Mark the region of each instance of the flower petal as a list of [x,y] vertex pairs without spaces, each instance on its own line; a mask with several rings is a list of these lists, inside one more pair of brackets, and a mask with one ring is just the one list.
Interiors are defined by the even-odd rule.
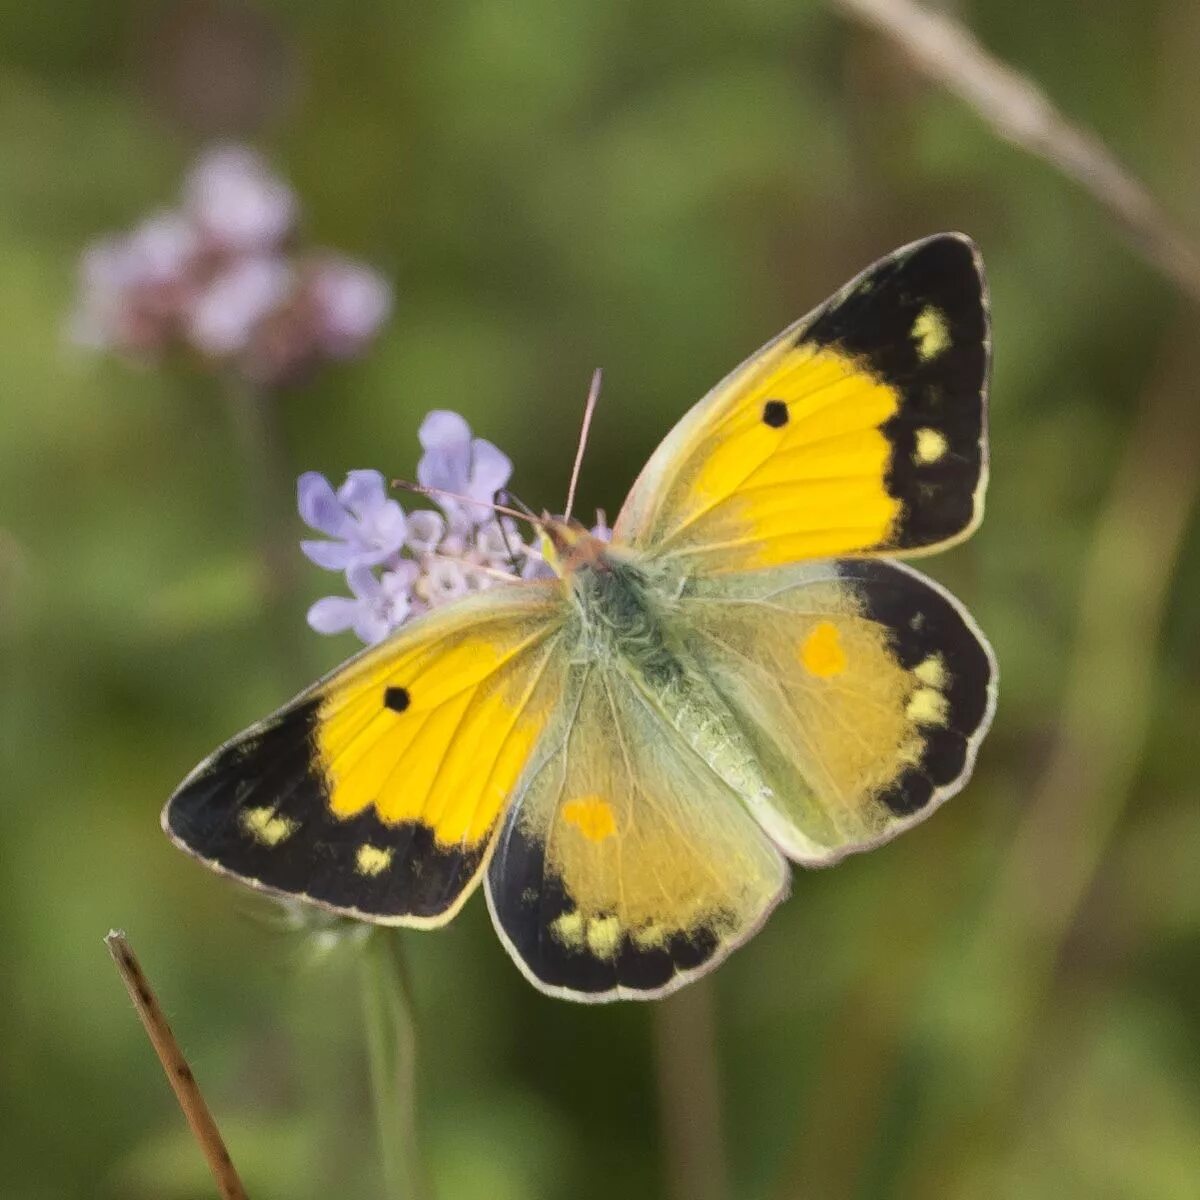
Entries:
[[296,220],[299,202],[290,187],[273,173],[262,158],[252,150],[239,145],[220,145],[205,152],[190,172],[184,187],[184,208],[212,238],[229,249],[243,252],[273,248],[285,237]]
[[386,552],[385,556],[389,556],[403,547],[407,533],[407,519],[403,509],[396,500],[387,500],[372,516],[369,521],[364,520],[362,533],[365,538]]
[[354,626],[355,633],[365,644],[372,645],[384,640],[392,630],[393,626],[388,620],[369,606],[362,606],[359,610]]
[[419,461],[417,470],[418,480],[423,486],[461,493],[468,487],[471,461],[471,438],[469,425],[460,414],[444,410],[435,410],[427,415],[419,430],[418,436],[425,453]]
[[[472,444],[470,480],[467,493],[473,499],[491,503],[495,495],[508,481],[512,472],[512,461],[493,444],[484,439],[476,438]],[[491,509],[477,510],[489,516]],[[484,518],[476,517],[477,521]]]
[[310,298],[318,317],[317,333],[327,353],[334,357],[350,357],[357,353],[371,340],[390,314],[393,302],[390,285],[379,274],[363,264],[334,255],[325,255],[313,268],[307,284]]
[[362,557],[361,551],[353,543],[318,540],[303,540],[300,544],[301,552],[314,564],[326,570],[343,571],[360,561]]
[[310,471],[302,474],[297,481],[297,507],[302,520],[312,528],[334,537],[344,537],[354,527],[328,480],[320,472]]
[[357,562],[346,570],[347,583],[355,597],[364,602],[373,602],[381,596],[383,590],[371,567]]
[[210,281],[205,289],[197,295],[186,320],[188,341],[200,352],[214,358],[221,358],[238,352],[247,345],[260,321],[285,302],[293,284],[293,270],[283,258],[263,257],[241,258]]
[[408,593],[416,582],[421,573],[419,565],[411,559],[406,558],[399,561],[395,566],[384,573],[381,583],[385,592],[394,596],[401,592]]
[[326,597],[316,601],[309,609],[306,617],[308,625],[316,632],[323,634],[336,634],[351,628],[359,618],[360,603],[354,600],[346,597]]
[[449,410],[433,410],[427,414],[418,431],[418,437],[423,449],[447,449],[459,447],[464,451],[469,448],[471,437],[470,427],[464,417],[457,413]]
[[378,470],[359,469],[348,471],[346,480],[337,492],[337,499],[361,520],[382,507],[387,502],[387,491],[383,475]]

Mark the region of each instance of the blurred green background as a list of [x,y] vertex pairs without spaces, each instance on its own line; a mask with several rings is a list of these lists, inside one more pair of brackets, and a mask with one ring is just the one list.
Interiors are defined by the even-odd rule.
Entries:
[[[1107,214],[1056,171],[1004,143],[962,103],[917,75],[892,47],[815,0],[399,3],[4,3],[0,6],[0,788],[0,1194],[7,1198],[206,1197],[213,1192],[100,941],[110,925],[126,926],[159,990],[255,1198],[379,1197],[353,948],[315,955],[313,940],[276,930],[242,894],[172,850],[158,829],[159,805],[196,760],[355,648],[306,629],[304,608],[334,582],[294,554],[294,587],[271,601],[260,572],[253,497],[266,469],[246,459],[218,383],[186,367],[143,369],[85,354],[63,335],[84,243],[175,200],[183,170],[209,139],[236,136],[261,148],[301,195],[305,236],[371,261],[395,283],[397,310],[373,351],[277,398],[285,483],[301,470],[413,472],[418,421],[432,407],[456,408],[515,460],[514,487],[533,506],[561,504],[590,370],[606,375],[580,498],[613,514],[638,468],[671,423],[730,366],[873,259],[915,236],[958,227],[978,239],[990,272],[994,303],[993,470],[987,520],[972,542],[926,565],[970,605],[995,644],[1003,672],[999,714],[967,793],[897,843],[823,873],[797,873],[792,898],[689,1006],[576,1007],[535,994],[504,955],[478,896],[445,932],[406,935],[420,1020],[420,1124],[442,1199],[681,1195],[660,1130],[680,1097],[663,1068],[671,1044],[696,1042],[675,1064],[702,1081],[716,1058],[732,1198],[1181,1197],[1200,1195],[1200,813],[1195,768],[1200,709],[1200,534],[1188,525],[1200,476],[1195,310],[1129,247]],[[975,1],[956,8],[983,40],[1102,136],[1187,225],[1200,201],[1200,18],[1191,0]],[[289,554],[302,529],[283,493],[274,534]],[[708,1000],[715,1006],[715,1046],[702,1037]]]

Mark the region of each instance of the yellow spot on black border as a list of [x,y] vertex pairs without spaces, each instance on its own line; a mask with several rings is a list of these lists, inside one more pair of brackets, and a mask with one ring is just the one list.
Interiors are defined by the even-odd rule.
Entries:
[[914,322],[911,332],[918,357],[922,362],[927,362],[937,357],[949,347],[951,340],[945,316],[938,308],[931,305],[923,309]]
[[949,713],[949,704],[945,695],[931,687],[922,687],[913,692],[906,709],[906,716],[917,724],[924,726],[941,726],[946,724]]
[[292,835],[298,827],[297,822],[286,817],[277,815],[274,807],[266,806],[244,810],[240,817],[240,823],[244,831],[261,844],[268,847],[274,847]]
[[946,682],[946,671],[944,657],[940,654],[934,654],[927,657],[915,668],[913,673],[921,683],[938,690],[945,690]]
[[389,848],[382,848],[369,844],[364,844],[358,848],[356,856],[356,868],[359,873],[366,876],[375,876],[383,872],[391,863],[394,851]]
[[596,917],[587,922],[585,933],[588,949],[599,958],[609,958],[613,956],[620,942],[621,932],[621,924],[619,918],[614,915],[605,917]]
[[948,442],[946,436],[938,430],[927,427],[917,429],[915,437],[914,462],[918,465],[932,465],[942,460],[948,449]]
[[809,673],[819,678],[826,679],[836,676],[846,669],[847,661],[838,630],[831,621],[821,621],[815,626],[802,643],[799,656],[802,664]]
[[551,931],[558,940],[568,946],[577,947],[583,943],[584,921],[582,914],[577,909],[565,913],[552,922]]

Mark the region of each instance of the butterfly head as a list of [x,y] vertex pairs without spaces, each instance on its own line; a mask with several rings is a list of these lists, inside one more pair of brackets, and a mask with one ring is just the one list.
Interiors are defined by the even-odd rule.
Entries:
[[584,567],[603,570],[609,568],[608,547],[605,542],[597,538],[577,520],[557,518],[545,512],[540,521],[542,549],[545,560],[559,576],[565,577]]

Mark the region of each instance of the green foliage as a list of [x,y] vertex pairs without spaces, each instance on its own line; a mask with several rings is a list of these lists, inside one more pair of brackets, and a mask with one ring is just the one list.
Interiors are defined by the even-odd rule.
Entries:
[[[944,811],[888,848],[823,873],[797,873],[793,898],[717,975],[719,1049],[735,1196],[1185,1198],[1200,1177],[1200,904],[1196,887],[1200,540],[1186,536],[1146,689],[1113,676],[1104,720],[1148,731],[1145,756],[1117,767],[1111,822],[1094,872],[1047,947],[1021,902],[998,905],[1028,798],[1048,796],[1040,783],[1078,630],[1084,566],[1117,469],[1172,337],[1179,301],[1086,198],[819,4],[264,4],[248,26],[236,6],[0,2],[0,1193],[15,1200],[212,1194],[100,939],[111,924],[128,927],[256,1197],[368,1197],[380,1194],[355,972],[348,950],[304,971],[298,938],[247,917],[247,902],[169,847],[157,827],[158,806],[195,761],[353,649],[315,637],[302,613],[328,579],[298,561],[299,585],[277,602],[264,591],[253,514],[228,406],[213,382],[175,366],[160,373],[96,361],[65,343],[77,255],[96,236],[172,199],[201,133],[254,140],[300,192],[308,231],[374,262],[397,289],[396,315],[372,354],[282,396],[278,413],[289,471],[412,470],[419,419],[431,407],[458,409],[517,463],[514,487],[529,504],[556,506],[565,492],[574,437],[592,367],[606,368],[580,500],[614,514],[638,467],[683,408],[766,338],[882,252],[944,227],[969,231],[981,244],[994,286],[993,480],[987,520],[972,542],[929,565],[963,598],[994,640],[1002,670],[1000,711],[973,784]],[[439,1194],[451,1198],[648,1196],[661,1187],[648,1012],[636,1006],[587,1010],[547,1000],[524,983],[491,932],[478,897],[449,930],[406,935],[420,1027],[421,1130]],[[1195,210],[1195,92],[1167,43],[1197,29],[1186,2],[1016,5],[976,0],[970,18],[997,50],[1093,126],[1183,211]],[[261,40],[272,67],[256,104],[206,107],[193,98],[246,80],[236,74],[182,69],[179,45],[197,46],[213,20]],[[1106,747],[1082,742],[1079,773],[1058,786],[1083,798],[1037,859],[1050,877],[1108,820],[1087,806]],[[1119,577],[1146,532],[1136,521],[1108,548]]]

